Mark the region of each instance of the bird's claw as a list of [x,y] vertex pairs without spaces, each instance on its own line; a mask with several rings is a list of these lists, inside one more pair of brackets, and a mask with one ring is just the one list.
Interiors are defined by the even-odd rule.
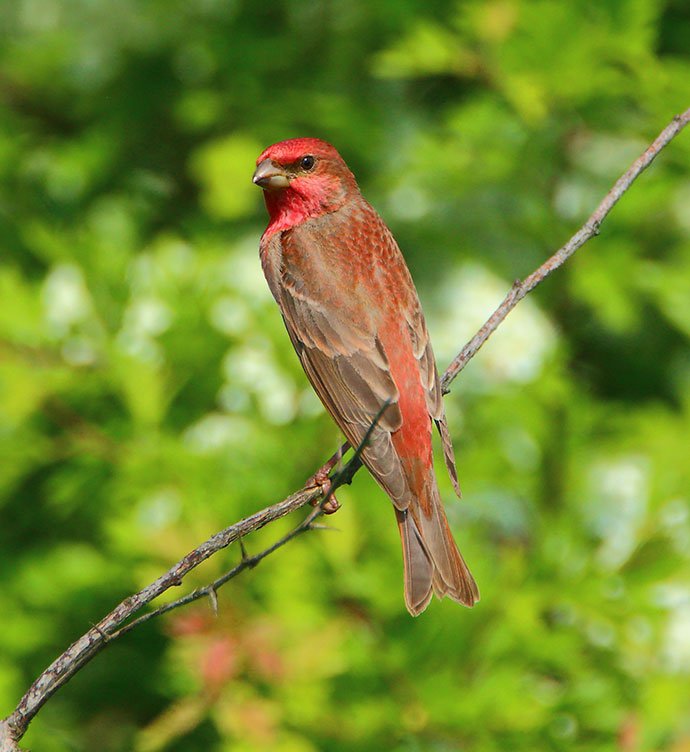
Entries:
[[345,443],[335,452],[327,462],[308,479],[305,485],[306,488],[318,488],[321,492],[321,497],[311,502],[313,506],[321,505],[324,514],[331,514],[335,512],[340,508],[340,504],[332,490],[332,482],[329,475],[332,470],[340,461],[344,452],[347,451],[349,445]]
[[321,505],[324,514],[332,514],[340,508],[340,504],[337,499],[334,493],[331,492],[332,482],[329,476],[330,469],[325,466],[317,471],[314,475],[309,478],[305,484],[306,488],[318,488],[321,492],[322,496],[311,502],[312,506]]

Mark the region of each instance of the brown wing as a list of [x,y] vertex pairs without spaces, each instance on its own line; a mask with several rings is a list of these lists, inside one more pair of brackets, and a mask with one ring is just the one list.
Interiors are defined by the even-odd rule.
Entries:
[[[376,323],[368,311],[357,313],[354,309],[359,301],[348,296],[342,299],[337,297],[339,291],[351,289],[347,283],[336,288],[331,282],[331,274],[323,274],[328,267],[328,262],[314,263],[303,250],[322,240],[304,231],[286,233],[280,238],[272,238],[262,251],[262,264],[271,289],[279,305],[289,335],[306,374],[325,407],[353,446],[361,445],[373,420],[387,400],[391,402],[380,417],[363,451],[361,458],[398,508],[406,509],[412,497],[400,460],[393,447],[391,433],[398,430],[403,423],[398,404],[398,390],[391,376],[388,362],[376,333]],[[337,261],[331,272],[347,274],[348,270]]]

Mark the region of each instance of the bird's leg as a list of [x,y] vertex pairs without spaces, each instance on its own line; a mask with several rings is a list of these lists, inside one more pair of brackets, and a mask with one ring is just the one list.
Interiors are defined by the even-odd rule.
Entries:
[[[305,488],[319,488],[322,494],[322,498],[326,499],[322,507],[325,514],[333,514],[340,506],[335,494],[331,492],[332,482],[329,476],[334,467],[341,461],[343,455],[350,447],[349,443],[345,442],[331,457],[331,458],[308,479],[305,484]],[[318,499],[311,503],[313,507],[322,502]]]

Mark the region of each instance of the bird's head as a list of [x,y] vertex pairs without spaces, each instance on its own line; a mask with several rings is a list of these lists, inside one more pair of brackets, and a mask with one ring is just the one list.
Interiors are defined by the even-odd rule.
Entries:
[[339,208],[352,196],[358,193],[355,178],[335,148],[327,142],[313,138],[298,138],[280,142],[268,147],[259,157],[252,181],[264,190],[264,196],[271,220],[269,227],[273,232],[299,224],[307,219],[335,211]]

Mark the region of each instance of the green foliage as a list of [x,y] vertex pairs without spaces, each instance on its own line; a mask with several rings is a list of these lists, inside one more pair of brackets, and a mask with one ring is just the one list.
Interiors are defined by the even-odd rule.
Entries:
[[[618,175],[688,100],[690,14],[679,0],[404,2],[294,2],[23,0],[0,5],[0,713],[9,712],[40,669],[121,599],[146,584],[210,533],[294,491],[337,446],[338,436],[305,382],[261,275],[256,248],[265,220],[260,195],[249,180],[262,147],[289,136],[318,135],[336,143],[401,243],[422,293],[441,369],[501,299],[515,277],[524,277],[578,227]],[[483,594],[474,611],[436,602],[416,621],[403,610],[399,543],[389,503],[364,472],[342,494],[336,529],[306,535],[220,591],[217,619],[203,603],[148,624],[111,646],[45,706],[25,739],[32,750],[279,752],[514,750],[686,750],[690,744],[690,191],[690,134],[684,133],[616,207],[598,238],[519,306],[456,382],[447,404],[465,497],[459,504],[442,476],[449,517]],[[191,576],[191,587],[225,571],[240,554],[232,549]],[[256,533],[246,544],[255,551],[289,528],[289,519]]]

